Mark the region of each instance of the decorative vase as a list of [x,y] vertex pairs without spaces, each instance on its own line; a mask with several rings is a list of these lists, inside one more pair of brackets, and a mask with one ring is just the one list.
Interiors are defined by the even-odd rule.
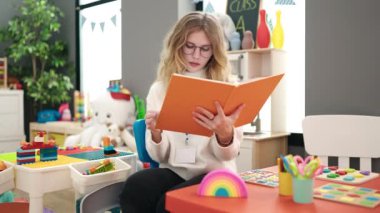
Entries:
[[235,31],[235,32],[232,33],[231,36],[230,42],[231,50],[240,50],[241,41],[240,40],[240,35],[239,33]]
[[266,21],[266,11],[264,10],[260,10],[260,21],[259,26],[257,32],[257,39],[256,41],[259,48],[267,48],[269,47],[270,39],[270,34]]
[[248,30],[249,31],[245,31],[243,35],[242,44],[242,49],[250,49],[254,48],[254,42],[252,34],[252,32]]
[[284,41],[284,33],[283,28],[281,24],[281,12],[279,9],[276,13],[276,24],[273,31],[272,38],[272,42],[274,47],[280,49],[283,47]]

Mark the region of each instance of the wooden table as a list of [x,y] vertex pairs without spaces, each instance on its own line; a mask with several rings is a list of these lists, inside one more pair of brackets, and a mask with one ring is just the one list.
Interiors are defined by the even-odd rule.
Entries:
[[[168,192],[166,195],[166,209],[173,213],[191,213],[189,212],[209,213],[234,212],[239,213],[266,212],[270,213],[277,212],[285,213],[306,212],[336,212],[344,213],[353,212],[357,213],[366,212],[380,212],[380,204],[375,208],[367,208],[319,199],[314,198],[313,204],[297,204],[292,200],[292,196],[280,196],[278,193],[278,188],[274,188],[251,184],[247,184],[248,190],[248,199],[238,198],[233,198],[201,197],[196,194],[199,185],[192,186]],[[361,186],[380,190],[380,176],[363,184],[353,186]],[[314,187],[318,187],[330,182],[316,179]],[[268,168],[268,170],[277,171],[277,166]]]

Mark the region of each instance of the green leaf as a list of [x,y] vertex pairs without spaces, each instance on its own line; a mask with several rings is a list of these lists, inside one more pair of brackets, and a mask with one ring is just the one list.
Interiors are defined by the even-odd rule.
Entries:
[[35,82],[31,77],[24,78],[24,82],[29,92],[30,97],[37,102],[40,102],[44,104],[48,103],[55,104],[59,104],[63,102],[69,101],[72,97],[68,93],[74,88],[69,78],[65,75],[59,74],[52,70],[48,72],[44,72]]
[[[49,0],[23,0],[19,9],[19,13],[11,19],[5,27],[0,28],[0,41],[6,45],[6,52],[9,59],[10,74],[15,74],[25,82],[26,89],[26,95],[35,101],[44,104],[48,103],[53,104],[58,104],[61,102],[70,100],[70,91],[74,87],[70,79],[64,73],[71,75],[72,70],[68,61],[68,53],[67,46],[63,41],[59,40],[57,34],[62,26],[59,20],[63,15],[62,11]],[[35,79],[32,77],[35,72],[37,75]],[[34,71],[32,64],[36,66]]]

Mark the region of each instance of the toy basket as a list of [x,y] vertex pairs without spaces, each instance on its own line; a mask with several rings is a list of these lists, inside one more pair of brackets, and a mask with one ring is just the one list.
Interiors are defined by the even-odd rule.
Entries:
[[13,164],[4,161],[7,167],[6,169],[0,172],[0,194],[1,194],[14,188],[15,185],[14,180],[14,169]]
[[86,194],[102,187],[113,183],[125,181],[131,172],[131,166],[117,158],[110,158],[109,160],[114,164],[115,170],[95,174],[87,175],[83,174],[86,170],[99,164],[99,163],[105,159],[85,162],[76,163],[69,165],[71,172],[71,176],[73,183],[73,187],[81,194]]
[[119,159],[125,163],[126,163],[131,166],[131,173],[129,174],[132,174],[136,172],[137,170],[137,154],[130,154],[132,155],[128,155],[119,157],[117,158]]

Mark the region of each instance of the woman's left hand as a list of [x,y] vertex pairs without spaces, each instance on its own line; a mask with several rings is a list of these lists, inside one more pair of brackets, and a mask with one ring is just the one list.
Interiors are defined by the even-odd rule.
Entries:
[[219,102],[215,102],[215,106],[217,110],[217,114],[215,116],[213,113],[202,107],[197,107],[193,113],[193,118],[197,123],[206,128],[213,131],[216,135],[219,143],[222,145],[229,145],[232,140],[233,136],[233,126],[240,114],[245,105],[244,103],[240,105],[229,115],[225,115],[223,110]]

